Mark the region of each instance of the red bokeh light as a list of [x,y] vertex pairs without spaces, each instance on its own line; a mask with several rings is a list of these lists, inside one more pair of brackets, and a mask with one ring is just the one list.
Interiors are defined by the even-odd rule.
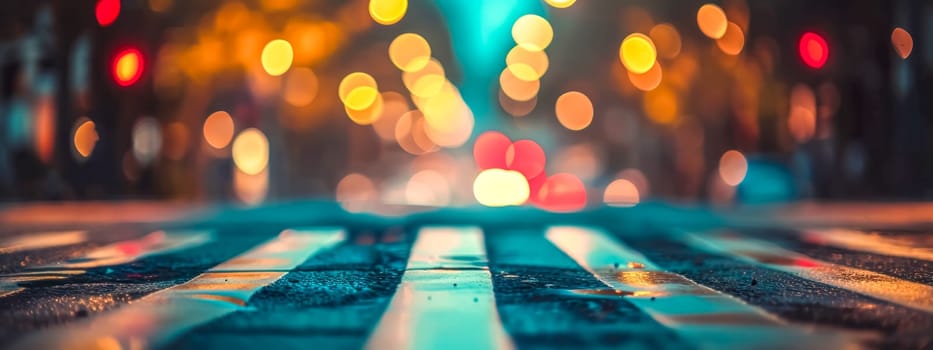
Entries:
[[95,9],[95,16],[100,26],[105,27],[110,25],[115,22],[120,13],[121,5],[120,0],[98,0]]
[[799,42],[799,53],[804,63],[810,67],[817,69],[822,68],[828,60],[829,52],[829,47],[825,39],[816,33],[808,32],[802,35]]
[[544,151],[539,144],[532,140],[519,140],[512,144],[508,149],[506,153],[506,159],[507,169],[517,171],[523,174],[527,179],[531,179],[539,175],[544,171],[546,162],[546,156]]
[[549,176],[538,192],[535,203],[544,209],[552,211],[567,212],[579,210],[585,207],[587,199],[586,189],[582,181],[574,175],[565,173],[562,173]]
[[130,48],[119,52],[115,57],[113,61],[112,68],[113,78],[118,85],[126,87],[132,85],[141,78],[144,67],[144,58],[140,51],[134,48]]
[[479,136],[474,143],[473,154],[477,167],[481,170],[496,168],[505,169],[507,165],[506,160],[506,155],[507,151],[513,142],[505,135],[499,132],[493,131],[488,131]]

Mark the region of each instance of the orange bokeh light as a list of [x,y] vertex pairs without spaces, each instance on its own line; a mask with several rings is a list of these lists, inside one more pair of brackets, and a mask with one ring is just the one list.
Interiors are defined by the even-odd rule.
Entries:
[[561,125],[570,130],[578,131],[584,129],[592,123],[594,111],[591,100],[583,93],[576,91],[571,91],[561,95],[557,100],[555,106],[555,113]]

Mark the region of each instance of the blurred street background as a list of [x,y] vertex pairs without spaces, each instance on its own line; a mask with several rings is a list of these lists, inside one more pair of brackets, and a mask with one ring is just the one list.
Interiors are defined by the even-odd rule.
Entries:
[[571,211],[603,203],[630,205],[651,200],[723,204],[788,202],[798,200],[924,200],[933,198],[933,6],[922,0],[868,1],[725,1],[451,0],[425,1],[332,0],[41,0],[2,2],[0,16],[0,201],[144,199],[256,203],[310,197],[336,199],[351,210],[363,210],[371,202],[432,206],[509,205],[531,203],[547,209]]

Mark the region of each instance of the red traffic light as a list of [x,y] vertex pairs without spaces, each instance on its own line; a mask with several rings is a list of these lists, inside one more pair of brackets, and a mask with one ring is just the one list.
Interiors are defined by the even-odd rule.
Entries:
[[121,7],[121,3],[120,0],[98,0],[95,9],[95,16],[100,26],[105,27],[110,25],[116,20],[119,15]]
[[134,48],[121,50],[113,59],[112,70],[113,78],[118,85],[126,87],[132,85],[141,78],[144,66],[144,59],[142,53],[138,50]]
[[799,53],[804,63],[810,67],[817,69],[822,68],[828,60],[829,52],[829,47],[825,39],[816,33],[808,32],[802,35],[799,42]]

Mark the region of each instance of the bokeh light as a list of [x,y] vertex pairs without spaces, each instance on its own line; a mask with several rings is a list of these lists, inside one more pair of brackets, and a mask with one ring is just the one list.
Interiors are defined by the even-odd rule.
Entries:
[[576,1],[577,0],[545,0],[546,3],[551,6],[555,8],[567,8],[573,5]]
[[265,170],[268,164],[269,158],[269,141],[263,132],[255,128],[248,128],[237,135],[233,143],[232,154],[235,165],[239,170],[248,175],[255,175],[259,174]]
[[388,51],[390,59],[395,66],[402,71],[411,72],[417,71],[422,69],[427,65],[431,58],[431,48],[425,38],[415,33],[404,33],[395,38],[390,44]]
[[303,107],[312,103],[317,95],[319,86],[319,82],[317,77],[311,69],[304,67],[300,67],[291,70],[285,77],[283,91],[283,99],[292,106],[299,107]]
[[395,131],[396,125],[399,119],[404,113],[408,112],[411,108],[405,97],[400,93],[393,91],[382,92],[383,107],[382,114],[373,122],[372,126],[379,137],[384,141],[395,141]]
[[748,170],[748,164],[744,155],[740,152],[736,150],[729,150],[722,155],[719,162],[719,174],[724,183],[730,186],[737,186],[744,180]]
[[540,79],[546,72],[549,66],[549,61],[548,57],[544,51],[530,51],[520,46],[516,46],[507,54],[506,58],[507,68],[518,78],[525,81],[532,81]]
[[478,136],[474,142],[473,153],[475,163],[478,168],[482,170],[493,168],[507,168],[506,154],[512,143],[509,137],[497,131],[487,131]]
[[534,80],[528,81],[520,79],[514,75],[512,71],[507,68],[502,71],[500,75],[499,81],[502,92],[511,99],[517,101],[528,101],[534,99],[537,95],[540,89],[540,80]]
[[698,9],[697,16],[697,23],[699,28],[703,34],[712,39],[720,39],[726,33],[728,24],[726,14],[719,6],[712,4],[705,4]]
[[791,90],[789,101],[789,115],[787,121],[788,130],[795,141],[799,143],[804,143],[812,139],[816,131],[817,110],[816,101],[816,97],[813,90],[805,84],[797,84]]
[[352,212],[359,212],[369,207],[378,197],[375,185],[371,179],[364,175],[357,173],[352,173],[343,177],[338,183],[335,190],[335,199],[346,210]]
[[88,158],[94,150],[99,138],[94,122],[86,118],[82,117],[76,122],[76,126],[73,132],[73,143],[74,149],[81,158]]
[[633,86],[642,91],[649,91],[653,90],[659,86],[662,80],[663,75],[660,63],[656,63],[650,70],[643,74],[637,74],[627,70],[627,75],[629,80]]
[[547,179],[538,192],[536,203],[542,208],[550,211],[563,212],[567,212],[579,210],[585,207],[587,200],[586,188],[580,179],[576,175],[565,173],[558,173],[547,178]]
[[235,130],[234,122],[231,116],[225,111],[216,111],[209,115],[205,120],[203,126],[203,135],[204,139],[208,145],[216,149],[222,149],[229,145],[233,137]]
[[121,6],[121,0],[98,0],[95,9],[95,16],[98,23],[101,27],[106,27],[114,23],[120,14]]
[[142,117],[136,121],[133,128],[132,137],[132,152],[136,161],[140,165],[148,165],[155,159],[161,150],[162,142],[161,128],[158,122],[153,117]]
[[615,206],[632,206],[637,204],[640,202],[640,198],[638,188],[630,181],[626,179],[616,179],[609,184],[606,188],[603,195],[603,201],[607,204]]
[[405,191],[406,202],[411,205],[432,206],[444,206],[450,204],[451,196],[450,185],[446,177],[438,172],[433,170],[426,169],[418,172],[413,175],[406,184]]
[[261,54],[261,63],[266,73],[272,76],[278,76],[282,75],[288,71],[293,63],[294,55],[293,49],[290,43],[283,39],[276,39],[268,42],[264,47]]
[[829,47],[825,39],[816,33],[808,32],[803,34],[800,38],[798,47],[800,56],[804,63],[809,67],[817,69],[822,68],[827,61],[829,56]]
[[370,0],[368,9],[371,18],[376,22],[383,25],[391,25],[400,21],[406,14],[408,6],[408,0]]
[[682,48],[682,40],[678,31],[671,23],[662,23],[652,27],[648,34],[648,35],[652,40],[656,48],[658,56],[668,59],[672,59],[678,56]]
[[516,20],[512,28],[512,37],[517,45],[529,51],[540,51],[546,49],[553,39],[553,29],[548,21],[542,17],[530,14],[523,16]]
[[914,45],[912,37],[910,33],[905,29],[900,27],[896,27],[891,34],[891,41],[892,45],[900,58],[905,59],[909,56],[912,51]]
[[[374,92],[378,92],[378,87],[374,78],[369,74],[361,72],[353,72],[344,77],[338,85],[338,95],[341,101],[346,105],[350,104],[348,101],[353,94],[355,109],[364,109],[374,102],[376,98]],[[357,89],[363,89],[357,93]]]
[[620,59],[625,68],[637,74],[644,74],[655,65],[657,57],[657,51],[652,41],[648,36],[639,33],[635,33],[626,37],[620,45],[619,54]]
[[484,206],[493,207],[513,206],[523,204],[528,200],[530,193],[529,185],[525,177],[520,172],[494,168],[484,170],[478,174],[473,183],[473,194],[477,201]]
[[544,172],[546,164],[546,155],[542,147],[536,141],[526,139],[513,142],[506,151],[506,164],[507,169],[517,171],[524,175],[527,179],[533,178]]
[[[384,101],[382,96],[375,90],[369,87],[362,87],[353,90],[354,92],[349,95],[348,102],[344,109],[350,120],[359,125],[368,125],[372,124],[380,118],[384,109]],[[357,109],[351,106],[359,105],[362,105],[367,102],[357,102],[359,101],[368,101],[368,106],[361,109]],[[363,96],[359,98],[355,97]]]
[[557,118],[561,125],[570,130],[577,131],[584,129],[592,123],[594,110],[591,100],[583,93],[576,91],[571,91],[565,93],[558,97],[555,106],[555,111]]
[[142,53],[138,50],[134,48],[130,48],[119,52],[115,57],[113,63],[113,69],[112,73],[116,83],[121,86],[129,86],[135,83],[141,78],[144,67],[144,61]]
[[723,36],[716,41],[718,47],[725,53],[729,55],[737,55],[742,52],[745,44],[745,35],[741,28],[736,24],[732,22],[728,22],[727,30]]
[[[402,74],[402,82],[409,91],[413,92],[419,89],[419,81],[422,85],[421,89],[429,88],[432,84],[424,85],[427,83],[433,81],[439,81],[446,82],[446,77],[444,68],[436,59],[430,58],[426,65],[423,68],[416,71],[404,71]],[[422,92],[422,94],[430,94],[427,92]],[[420,81],[427,78],[425,82]]]

